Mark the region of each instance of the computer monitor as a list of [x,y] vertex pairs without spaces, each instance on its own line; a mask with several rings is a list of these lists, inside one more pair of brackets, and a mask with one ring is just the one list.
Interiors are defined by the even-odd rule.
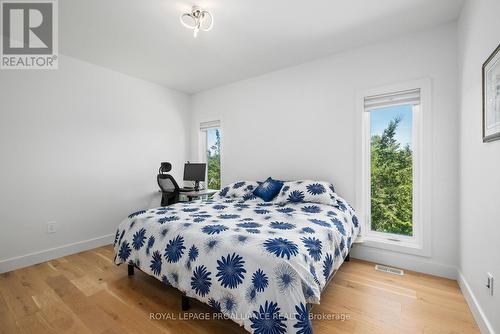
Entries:
[[199,190],[199,182],[201,181],[205,181],[206,167],[206,163],[186,163],[184,169],[184,180],[187,181],[195,181],[195,190]]

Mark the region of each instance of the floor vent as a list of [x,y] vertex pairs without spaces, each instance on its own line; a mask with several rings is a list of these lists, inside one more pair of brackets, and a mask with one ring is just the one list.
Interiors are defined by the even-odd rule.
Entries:
[[375,264],[375,270],[377,271],[384,272],[396,275],[400,275],[400,276],[404,275],[404,271],[400,269],[399,269],[377,264],[376,266]]

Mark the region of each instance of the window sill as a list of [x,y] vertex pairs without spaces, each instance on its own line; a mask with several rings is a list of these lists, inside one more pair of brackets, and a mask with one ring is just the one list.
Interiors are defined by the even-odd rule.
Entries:
[[367,247],[369,247],[387,250],[401,253],[406,254],[422,256],[427,257],[431,255],[428,249],[424,248],[424,246],[416,241],[412,241],[400,240],[402,241],[389,240],[388,238],[368,235],[360,237],[355,242]]

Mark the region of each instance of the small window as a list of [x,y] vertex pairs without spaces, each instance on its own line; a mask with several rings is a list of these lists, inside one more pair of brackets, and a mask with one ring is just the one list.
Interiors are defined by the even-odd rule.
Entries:
[[367,216],[365,227],[367,237],[394,242],[418,242],[421,227],[418,218],[418,209],[420,204],[418,200],[419,170],[418,134],[420,111],[420,88],[364,97],[364,122],[365,154],[364,158],[365,182],[365,193]]
[[218,121],[213,122],[202,123],[200,127],[202,134],[204,144],[202,148],[204,152],[204,156],[203,157],[207,164],[207,174],[206,181],[208,190],[209,189],[219,190],[221,186],[221,136],[220,125]]

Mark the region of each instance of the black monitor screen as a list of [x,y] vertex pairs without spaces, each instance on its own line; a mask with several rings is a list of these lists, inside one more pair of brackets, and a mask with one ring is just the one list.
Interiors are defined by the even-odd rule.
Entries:
[[187,181],[205,181],[206,165],[205,163],[186,163],[184,169],[184,180]]

